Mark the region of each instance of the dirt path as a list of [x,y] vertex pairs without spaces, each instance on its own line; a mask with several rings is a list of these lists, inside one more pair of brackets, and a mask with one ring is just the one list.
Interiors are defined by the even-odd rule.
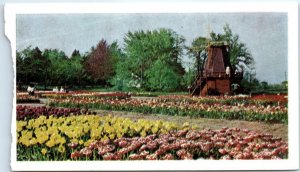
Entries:
[[252,122],[236,120],[211,119],[203,118],[196,118],[177,116],[172,116],[156,114],[146,114],[131,112],[112,111],[100,110],[96,110],[97,113],[105,115],[110,114],[121,117],[129,118],[133,120],[143,119],[156,120],[163,120],[173,122],[175,122],[179,124],[182,124],[186,122],[190,123],[192,125],[196,125],[201,129],[208,128],[215,129],[219,129],[223,127],[235,128],[233,127],[235,127],[243,129],[243,128],[262,133],[269,133],[277,137],[281,137],[283,140],[288,141],[288,125],[282,124],[271,124],[260,122]]

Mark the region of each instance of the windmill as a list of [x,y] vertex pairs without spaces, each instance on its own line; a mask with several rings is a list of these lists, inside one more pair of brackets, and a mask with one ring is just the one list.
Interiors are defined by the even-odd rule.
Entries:
[[203,96],[208,95],[218,95],[231,94],[234,90],[230,87],[233,85],[235,86],[240,84],[243,77],[243,73],[238,72],[234,71],[230,63],[228,52],[228,46],[227,42],[220,41],[214,42],[210,41],[205,48],[205,52],[207,53],[207,57],[205,58],[202,66],[198,72],[194,82],[189,90],[190,94],[194,96],[197,95]]

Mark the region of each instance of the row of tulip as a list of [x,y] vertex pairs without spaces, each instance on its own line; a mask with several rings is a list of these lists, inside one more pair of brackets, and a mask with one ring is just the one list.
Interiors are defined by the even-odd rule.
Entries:
[[[164,101],[179,101],[195,102],[207,104],[214,104],[235,105],[239,104],[248,105],[258,105],[267,106],[282,105],[287,107],[287,95],[283,94],[279,95],[256,95],[251,97],[247,96],[221,96],[199,97],[193,97],[186,95],[169,95],[159,96],[159,100]],[[36,92],[35,96],[30,96],[26,94],[22,93],[17,93],[17,103],[34,103],[39,102],[38,98],[66,98],[82,96],[86,96],[101,98],[115,98],[122,99],[129,98],[131,95],[136,96],[151,96],[151,94],[140,94],[134,93],[112,92],[101,92],[79,91],[75,91],[67,93],[63,92],[44,92]]]
[[275,106],[251,105],[240,104],[234,105],[229,105],[214,103],[216,104],[210,104],[192,101],[184,101],[187,99],[183,99],[180,101],[174,101],[174,99],[159,98],[149,99],[134,99],[130,98],[124,99],[107,99],[92,97],[88,97],[83,96],[79,97],[75,97],[63,99],[49,99],[49,105],[52,106],[74,108],[74,107],[79,108],[100,109],[120,111],[132,111],[144,113],[148,113],[187,116],[210,118],[223,119],[234,119],[250,121],[255,121],[276,122],[287,123],[288,121],[287,107],[279,105]]
[[75,92],[68,92],[70,93],[62,92],[36,92],[35,95],[29,95],[26,93],[17,93],[17,103],[40,103],[40,98],[51,98],[53,99],[62,98],[79,97],[83,96],[88,97],[103,98],[108,99],[125,99],[130,97],[130,94],[126,93],[118,92],[105,93],[81,91],[77,91]]
[[[237,128],[223,128],[220,130],[201,130],[203,131],[190,130],[170,131],[172,132],[156,135],[158,134],[149,135],[145,137],[123,138],[119,138],[114,140],[96,141],[81,149],[73,152],[70,156],[71,159],[116,160],[172,160],[215,159],[229,160],[234,159],[282,159],[287,158],[288,152],[288,144],[280,139],[268,134],[260,134],[246,130],[241,130]],[[75,148],[76,148],[76,145],[71,145]]]
[[17,105],[16,110],[16,114],[17,120],[26,120],[41,117],[39,116],[44,116],[48,117],[52,115],[55,116],[63,116],[80,115],[84,115],[97,114],[87,109],[73,108],[60,108],[48,107],[44,106],[38,107],[27,106]]
[[26,94],[19,94],[18,96],[17,94],[17,99],[16,103],[40,103],[40,101],[38,97],[36,96],[34,96]]
[[268,106],[273,106],[280,105],[288,107],[287,106],[287,101],[288,103],[287,95],[281,94],[283,95],[256,95],[249,97],[251,96],[239,96],[241,95],[233,96],[216,96],[196,97],[192,97],[185,95],[169,95],[159,96],[160,100],[165,101],[163,100],[170,101],[182,101],[195,102],[207,104],[214,104],[235,105],[241,104],[245,105],[249,105]]
[[166,160],[173,159],[177,160],[184,159],[280,159],[287,158],[288,152],[288,144],[282,140],[269,134],[262,134],[250,131],[246,129],[241,130],[237,128],[223,128],[219,130],[204,129],[200,131],[194,130],[198,127],[191,126],[187,123],[180,125],[174,123],[162,121],[146,120],[142,119],[135,121],[124,118],[107,115],[80,115],[78,116],[61,117],[53,116],[41,116],[35,119],[17,121],[17,157],[19,161],[36,160],[122,160]]
[[59,160],[61,156],[67,158],[71,150],[66,146],[69,144],[79,144],[78,148],[89,145],[91,143],[96,140],[113,140],[117,138],[128,137],[144,137],[150,134],[154,134],[165,133],[172,130],[183,129],[189,127],[187,123],[181,126],[174,123],[169,122],[146,120],[141,119],[136,121],[133,121],[126,118],[117,117],[113,117],[109,115],[102,116],[100,115],[85,115],[61,117],[51,115],[50,117],[42,116],[35,119],[17,121],[17,142],[18,160],[42,160],[42,157],[33,155],[32,154],[40,153],[45,154],[45,150],[49,150],[49,159],[54,160]]
[[60,93],[51,92],[49,93],[45,93],[40,95],[40,97],[45,98],[61,98],[78,97],[82,96],[89,97],[105,98],[109,99],[113,98],[118,99],[123,99],[128,98],[131,96],[127,93],[117,92],[109,92],[105,93],[97,92],[78,92]]

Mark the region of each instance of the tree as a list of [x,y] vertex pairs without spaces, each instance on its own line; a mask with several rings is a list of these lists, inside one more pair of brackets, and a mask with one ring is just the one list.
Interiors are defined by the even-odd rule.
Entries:
[[251,93],[249,92],[253,92],[253,90],[257,90],[260,84],[259,85],[259,81],[256,77],[256,73],[255,72],[247,71],[244,73],[244,77],[242,81],[241,80],[241,85],[244,90],[244,92]]
[[16,79],[18,87],[18,89],[21,89],[23,82],[25,82],[27,73],[26,72],[26,71],[24,63],[24,59],[22,57],[22,53],[17,51],[16,54]]
[[48,77],[47,72],[47,71],[49,67],[49,63],[48,59],[43,56],[42,53],[38,47],[32,48],[30,46],[20,52],[16,51],[17,57],[17,76],[18,82],[24,82],[25,84],[36,83],[41,83],[45,85],[46,87],[46,81]]
[[239,35],[235,34],[233,34],[228,24],[227,24],[223,27],[224,31],[224,34],[216,34],[213,32],[210,34],[212,42],[213,41],[226,41],[228,44],[228,52],[230,60],[230,62],[234,69],[242,69],[246,68],[249,70],[253,70],[254,68],[254,60],[250,52],[244,43],[241,43],[239,40]]
[[197,37],[199,38],[194,39],[192,43],[191,47],[188,48],[188,53],[190,57],[194,58],[195,65],[193,67],[196,71],[197,73],[201,73],[199,72],[203,71],[204,63],[207,57],[207,54],[206,49],[209,42],[210,41],[206,38],[202,37]]
[[74,49],[74,51],[72,53],[71,58],[77,57],[81,56],[79,50]]
[[239,37],[237,34],[233,34],[228,24],[226,24],[223,28],[225,33],[221,34],[216,34],[215,32],[211,32],[210,34],[210,38],[198,37],[197,38],[193,40],[192,44],[188,49],[188,53],[190,57],[195,58],[195,68],[197,72],[198,73],[203,70],[204,63],[207,57],[206,48],[211,42],[222,41],[226,42],[228,45],[228,51],[230,62],[234,69],[232,70],[239,69],[247,69],[250,71],[254,69],[254,60],[250,52],[244,43],[239,42]]
[[47,75],[49,76],[48,85],[54,85],[59,86],[67,84],[67,79],[69,75],[67,62],[68,58],[63,51],[60,51],[56,49],[45,49],[42,55],[50,61],[50,63],[49,67],[47,71]]
[[[154,74],[153,76],[158,76],[153,73],[152,69],[157,60],[163,61],[166,66],[172,66],[171,70],[178,76],[182,76],[185,71],[181,64],[181,60],[180,58],[182,54],[183,46],[184,39],[173,31],[168,29],[158,29],[160,30],[146,31],[142,31],[128,32],[124,40],[125,44],[124,51],[126,57],[119,62],[122,63],[117,65],[116,75],[114,78],[115,84],[118,80],[118,82],[127,87],[137,87],[143,89],[153,89],[154,78],[150,74]],[[156,77],[157,81],[160,79]]]
[[[217,34],[214,32],[210,32],[210,38],[198,37],[192,41],[192,46],[188,47],[187,51],[190,57],[194,58],[194,63],[195,65],[191,67],[192,71],[194,70],[197,75],[202,71],[203,71],[204,65],[207,55],[206,49],[211,43],[226,42],[228,45],[228,51],[229,59],[234,71],[237,69],[242,70],[249,73],[254,70],[254,60],[250,52],[244,43],[240,43],[238,34],[234,34],[227,23],[223,28],[225,33],[221,34]],[[242,84],[246,90],[251,91],[251,83],[246,79],[242,80]],[[246,77],[248,76],[243,75]]]
[[72,54],[70,58],[70,59],[66,60],[68,61],[68,65],[67,72],[69,74],[67,78],[66,78],[68,83],[71,85],[79,85],[83,84],[81,83],[83,79],[84,75],[83,63],[83,59],[80,54],[79,50],[77,50],[75,49]]
[[268,82],[264,81],[262,81],[261,83],[260,81],[260,86],[262,90],[266,90],[270,87],[269,86]]
[[111,55],[111,62],[113,70],[113,75],[112,73],[113,77],[116,73],[117,65],[119,60],[125,57],[125,54],[124,54],[116,41],[114,41],[109,47],[109,48]]
[[187,88],[191,86],[195,80],[196,74],[195,70],[194,70],[191,68],[190,67],[188,71],[187,71],[183,77],[182,83],[183,81],[182,85],[186,87],[184,88]]
[[94,81],[96,83],[103,85],[109,84],[108,80],[113,76],[114,72],[113,68],[114,64],[113,65],[114,62],[111,53],[110,48],[106,41],[102,39],[97,45],[96,48],[94,47],[91,48],[91,52],[88,56],[85,62],[85,66],[84,66],[86,71],[91,77]]
[[179,87],[180,78],[179,78],[178,74],[176,74],[175,70],[171,69],[173,68],[167,64],[166,61],[162,60],[163,59],[159,59],[154,62],[154,64],[146,71],[146,75],[148,79],[148,84],[149,88],[153,91],[173,91],[177,88]]

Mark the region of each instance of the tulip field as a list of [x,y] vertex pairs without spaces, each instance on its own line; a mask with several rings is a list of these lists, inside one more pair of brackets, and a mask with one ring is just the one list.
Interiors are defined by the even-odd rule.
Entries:
[[[195,119],[235,120],[270,125],[278,124],[288,125],[288,108],[286,95],[260,95],[249,97],[245,96],[213,97],[192,97],[185,95],[167,95],[144,98],[135,97],[128,93],[106,93],[82,91],[66,93],[42,92],[32,96],[21,94],[17,95],[16,133],[17,137],[17,161],[63,161],[70,160],[74,161],[99,160],[193,160],[212,159],[221,160],[244,159],[288,159],[288,142],[280,137],[267,133],[254,131],[247,128],[241,128],[224,125],[218,129],[202,128],[200,124],[196,125],[185,121],[172,121],[142,118],[136,119],[112,115],[116,113],[127,112],[134,112],[146,115],[158,114],[175,118],[183,116]],[[47,99],[47,105],[33,106],[39,99]],[[115,113],[101,113],[101,110],[110,111]]]
[[254,99],[229,97],[227,98],[217,98],[213,97],[209,98],[192,98],[188,96],[163,96],[151,99],[142,100],[144,99],[120,98],[111,98],[95,96],[88,96],[84,95],[82,96],[70,96],[52,99],[50,99],[49,105],[56,107],[79,108],[83,108],[100,109],[118,111],[128,111],[139,112],[149,114],[161,114],[172,115],[187,116],[207,118],[226,119],[230,120],[235,119],[250,121],[279,122],[286,123],[288,122],[287,109],[287,103],[286,99],[268,100],[261,98]]

